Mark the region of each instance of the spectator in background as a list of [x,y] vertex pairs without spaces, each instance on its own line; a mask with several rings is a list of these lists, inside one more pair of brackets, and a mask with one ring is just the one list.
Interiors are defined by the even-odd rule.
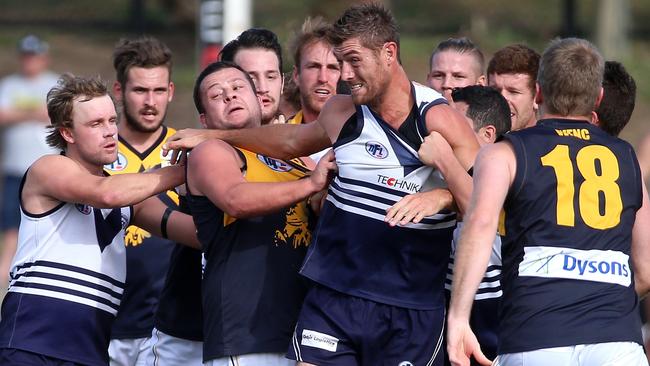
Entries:
[[47,92],[57,83],[58,75],[48,70],[49,64],[49,47],[47,43],[32,34],[19,40],[18,49],[20,65],[19,72],[8,76],[0,81],[0,124],[3,128],[2,141],[2,170],[3,174],[0,225],[3,234],[0,258],[0,287],[4,288],[7,284],[9,269],[15,252],[20,218],[18,191],[22,176],[30,165],[41,156],[54,152],[46,143],[46,126],[50,121],[47,114],[46,101]]
[[540,56],[537,52],[522,44],[513,44],[500,49],[493,56],[488,65],[487,71],[488,77],[488,84],[501,92],[508,102],[511,110],[512,127],[513,131],[536,125],[538,105],[535,101],[535,85],[539,64]]
[[486,77],[484,71],[484,58],[483,54],[477,46],[468,38],[464,37],[460,38],[450,38],[440,43],[433,52],[430,59],[430,71],[426,78],[429,86],[442,94],[450,102],[452,89],[473,85],[486,85]]

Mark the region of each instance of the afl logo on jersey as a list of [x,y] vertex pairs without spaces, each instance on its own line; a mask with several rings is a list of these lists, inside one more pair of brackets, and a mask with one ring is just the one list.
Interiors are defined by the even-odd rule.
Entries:
[[368,153],[369,154],[373,157],[379,159],[384,159],[389,156],[388,155],[388,151],[386,147],[380,143],[375,141],[369,141],[365,143],[365,148]]
[[257,154],[258,159],[270,168],[275,171],[282,172],[287,172],[292,170],[292,167],[286,163],[282,161]]
[[92,211],[92,207],[88,205],[82,204],[75,204],[75,206],[79,212],[80,212],[85,215],[89,215]]
[[122,154],[118,152],[117,159],[116,161],[110,164],[105,165],[105,169],[112,171],[120,171],[124,170],[127,166],[128,162],[125,156]]

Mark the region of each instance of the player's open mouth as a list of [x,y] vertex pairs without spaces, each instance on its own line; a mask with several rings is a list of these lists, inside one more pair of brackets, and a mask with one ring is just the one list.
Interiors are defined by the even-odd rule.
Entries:
[[362,86],[362,83],[357,83],[353,84],[350,84],[350,89],[351,91],[355,91],[359,90]]

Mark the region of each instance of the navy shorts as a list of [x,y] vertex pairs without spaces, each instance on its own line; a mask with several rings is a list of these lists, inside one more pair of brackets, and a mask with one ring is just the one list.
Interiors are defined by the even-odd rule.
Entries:
[[81,364],[54,358],[26,351],[10,348],[0,349],[0,365],[5,366],[82,366]]
[[0,230],[5,231],[9,229],[18,229],[20,221],[19,194],[20,184],[22,180],[22,177],[8,175],[3,178],[2,189],[2,198],[0,217]]
[[444,315],[444,308],[437,310],[415,310],[378,303],[373,301],[343,294],[322,286],[314,286],[309,290],[303,305],[287,356],[291,359],[321,366],[377,366],[381,365],[402,366],[422,366],[443,365],[444,351],[442,346]]

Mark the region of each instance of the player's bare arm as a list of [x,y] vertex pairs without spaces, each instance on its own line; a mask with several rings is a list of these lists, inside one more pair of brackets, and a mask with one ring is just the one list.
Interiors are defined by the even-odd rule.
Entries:
[[469,205],[473,186],[471,177],[456,158],[450,145],[444,137],[439,133],[434,131],[430,135],[426,137],[418,152],[421,161],[427,165],[434,166],[443,174],[453,195],[455,203],[461,213],[465,213]]
[[25,209],[33,213],[43,213],[55,207],[61,202],[83,203],[98,208],[122,207],[138,203],[153,195],[175,187],[184,182],[184,166],[178,166],[168,167],[145,173],[116,175],[112,176],[99,176],[91,174],[76,161],[61,155],[50,155],[42,158],[33,164],[28,173],[23,193]]
[[[192,216],[170,208],[161,201],[157,196],[153,196],[134,206],[134,216],[132,220],[133,224],[146,230],[154,235],[167,238],[175,242],[197,249],[201,249],[200,243],[196,235],[196,228]],[[169,216],[165,218],[166,211],[169,211]]]
[[472,186],[472,179],[456,158],[450,145],[439,132],[434,131],[426,137],[418,152],[420,160],[427,165],[436,167],[444,176],[448,184],[449,189],[439,189],[407,195],[387,210],[385,221],[392,225],[405,225],[409,222],[419,223],[422,218],[436,213],[445,208],[458,210],[462,214],[466,211],[471,196]]
[[270,183],[247,182],[240,170],[243,164],[234,148],[222,141],[212,140],[203,143],[194,149],[188,162],[188,188],[194,194],[205,195],[218,207],[231,216],[241,218],[263,215],[277,211],[282,208],[305,199],[311,195],[327,187],[336,169],[333,152],[330,152],[322,158],[315,170],[309,178],[290,182]]
[[315,153],[331,146],[338,136],[343,125],[355,111],[351,98],[347,96],[333,96],[324,106],[318,119],[312,123],[293,125],[295,124],[279,124],[267,125],[255,128],[236,130],[208,130],[184,129],[171,136],[163,147],[164,152],[172,150],[185,150],[194,148],[203,141],[214,139],[221,139],[232,145],[237,146],[272,157],[286,160]]
[[641,207],[637,212],[632,234],[631,255],[632,264],[634,271],[635,288],[639,297],[645,297],[650,291],[650,268],[647,263],[650,263],[650,203],[648,199],[648,194],[644,184],[642,185],[643,193],[643,202]]
[[499,214],[514,176],[515,157],[510,145],[504,142],[485,147],[479,155],[475,166],[474,189],[465,223],[456,253],[452,294],[448,318],[448,353],[452,365],[468,365],[471,354],[482,364],[489,365],[490,361],[485,358],[469,325],[470,313],[476,291],[486,269],[492,247],[492,240],[497,229]]
[[479,148],[479,144],[476,136],[461,114],[450,106],[445,104],[440,104],[430,108],[426,115],[426,125],[429,132],[435,131],[441,134],[450,145],[456,157],[465,170],[469,170],[474,163]]

